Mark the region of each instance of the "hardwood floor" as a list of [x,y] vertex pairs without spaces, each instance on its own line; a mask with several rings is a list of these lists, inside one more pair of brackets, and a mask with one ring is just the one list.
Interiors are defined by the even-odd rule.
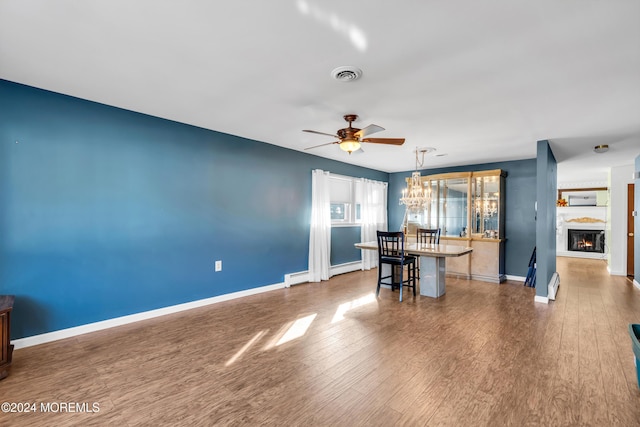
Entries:
[[[556,301],[547,305],[534,302],[534,290],[514,281],[500,285],[447,278],[447,294],[438,300],[408,294],[400,304],[397,293],[383,288],[379,300],[374,299],[376,271],[347,273],[320,284],[305,284],[16,351],[10,376],[0,382],[0,401],[37,403],[37,413],[0,413],[0,426],[79,425],[162,425],[393,426],[397,425],[462,426],[640,426],[640,396],[627,324],[640,322],[640,291],[625,278],[609,276],[603,261],[557,258],[561,282]],[[42,413],[40,404],[61,402],[99,403],[98,413]]]

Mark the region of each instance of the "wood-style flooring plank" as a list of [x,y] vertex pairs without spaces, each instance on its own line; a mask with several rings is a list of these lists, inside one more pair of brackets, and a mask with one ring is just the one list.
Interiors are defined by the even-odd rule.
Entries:
[[[0,382],[0,402],[99,402],[100,411],[93,413],[0,413],[0,426],[180,425],[369,426],[502,426],[640,425],[640,396],[627,325],[640,322],[640,291],[626,278],[608,275],[603,261],[557,258],[561,282],[556,300],[547,305],[534,302],[535,290],[516,282],[496,284],[447,277],[447,293],[439,299],[408,295],[401,304],[397,293],[383,288],[378,299],[370,297],[375,290],[376,271],[342,274],[326,282],[299,285],[15,351],[11,375]],[[287,341],[286,337],[306,319],[306,329]]]

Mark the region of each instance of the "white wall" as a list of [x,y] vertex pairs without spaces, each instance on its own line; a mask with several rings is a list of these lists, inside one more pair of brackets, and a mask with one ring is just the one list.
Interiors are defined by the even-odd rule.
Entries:
[[624,166],[614,167],[610,169],[609,180],[610,196],[608,214],[610,219],[608,222],[608,232],[605,238],[609,247],[609,256],[608,261],[610,274],[615,275],[626,275],[627,243],[627,185],[633,182],[634,164]]

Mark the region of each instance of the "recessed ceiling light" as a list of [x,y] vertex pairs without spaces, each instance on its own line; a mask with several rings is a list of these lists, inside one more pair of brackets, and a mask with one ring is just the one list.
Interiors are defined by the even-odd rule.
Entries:
[[603,153],[608,151],[609,150],[609,146],[605,144],[601,145],[598,145],[594,147],[594,152],[597,153]]
[[422,153],[426,154],[431,153],[436,151],[436,148],[430,147],[416,147],[415,152],[418,153]]

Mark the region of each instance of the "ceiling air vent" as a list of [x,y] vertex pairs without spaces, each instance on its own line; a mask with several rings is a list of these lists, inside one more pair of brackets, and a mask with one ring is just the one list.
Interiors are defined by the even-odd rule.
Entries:
[[353,81],[359,79],[362,75],[362,70],[356,67],[350,66],[343,66],[334,69],[331,73],[332,77],[338,81],[347,82]]

